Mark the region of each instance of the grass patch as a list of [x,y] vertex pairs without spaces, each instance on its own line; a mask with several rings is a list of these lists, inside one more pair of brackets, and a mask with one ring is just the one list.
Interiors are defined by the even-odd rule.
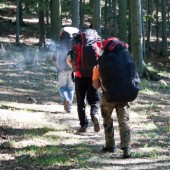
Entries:
[[142,113],[147,115],[148,117],[149,119],[151,115],[150,114],[151,112],[156,111],[156,112],[160,110],[161,106],[158,105],[152,102],[151,103],[140,106],[134,106],[131,108],[133,111]]
[[160,82],[145,80],[147,79],[142,79],[141,82],[141,88],[140,93],[143,94],[151,94],[149,93],[154,94],[157,92],[162,92],[162,90],[166,91],[170,93],[170,85],[168,84],[164,81],[158,81]]
[[39,128],[31,129],[27,131],[26,135],[28,135],[28,137],[32,137],[39,136],[41,137],[45,134],[50,131],[55,131],[55,129],[53,129],[46,127],[42,127],[44,128]]
[[[76,144],[72,145],[72,144],[65,145],[61,144],[65,139],[60,136],[48,135],[46,137],[46,134],[56,132],[56,131],[57,130],[46,127],[42,128],[28,129],[21,129],[23,130],[17,129],[7,128],[4,130],[10,134],[14,134],[15,131],[15,137],[10,141],[5,142],[1,144],[0,149],[10,149],[11,153],[15,158],[15,162],[16,162],[18,166],[29,169],[30,168],[35,167],[39,169],[46,167],[56,167],[59,169],[63,169],[63,167],[74,167],[76,166],[81,167],[85,167],[86,163],[89,158],[90,157],[95,155],[98,153],[94,153],[92,147],[94,146],[90,146],[87,144],[82,143],[80,144]],[[19,138],[21,140],[19,141],[15,140],[15,138]]]
[[21,109],[21,111],[28,112],[36,112],[32,109]]
[[158,149],[153,149],[152,151],[148,152],[136,152],[132,153],[132,157],[141,158],[145,157],[150,158],[159,159],[157,158],[162,159],[164,159],[165,156],[161,154],[158,153]]
[[89,148],[89,145],[81,144],[79,145],[75,146],[66,146],[62,145],[50,146],[52,145],[41,147],[33,146],[29,146],[21,150],[15,152],[15,156],[17,160],[17,163],[23,166],[28,167],[30,164],[34,166],[35,167],[40,167],[42,166],[49,167],[47,166],[54,167],[54,166],[61,167],[75,166],[78,164],[80,168],[80,166],[84,166],[89,158],[89,156],[91,156],[95,154],[91,151],[93,150]]
[[[139,141],[141,144],[142,146],[142,143],[144,148],[147,147],[153,147],[153,146],[157,148],[160,148],[161,151],[161,148],[159,147],[166,147],[166,145],[170,142],[170,138],[168,136],[168,126],[162,127],[156,126],[153,124],[154,125],[149,124],[145,124],[146,128],[143,131],[139,132],[139,133],[141,137]],[[146,141],[148,141],[147,143],[146,145]]]

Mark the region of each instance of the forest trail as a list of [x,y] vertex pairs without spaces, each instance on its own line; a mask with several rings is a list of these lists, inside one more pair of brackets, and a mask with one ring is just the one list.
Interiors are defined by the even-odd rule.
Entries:
[[[66,156],[70,155],[72,158],[74,163],[72,165],[64,168],[70,170],[77,169],[85,170],[90,169],[101,170],[111,170],[120,169],[125,170],[140,169],[147,169],[151,170],[162,169],[170,169],[169,151],[169,131],[166,129],[169,128],[169,110],[170,108],[168,102],[169,94],[165,93],[161,94],[164,101],[159,109],[159,113],[162,117],[154,117],[155,119],[151,119],[148,114],[136,111],[132,111],[130,115],[132,142],[132,158],[128,159],[122,159],[122,152],[119,147],[119,134],[118,125],[115,112],[113,112],[114,123],[115,131],[116,149],[115,153],[102,153],[100,148],[105,144],[104,135],[104,131],[101,117],[100,120],[101,130],[97,133],[94,132],[92,123],[90,119],[89,108],[87,106],[87,113],[89,121],[89,126],[86,133],[80,135],[75,133],[79,127],[79,123],[76,108],[76,104],[74,101],[73,112],[71,113],[65,113],[63,106],[59,104],[59,98],[56,86],[57,83],[53,71],[44,65],[39,65],[19,68],[18,65],[19,60],[15,57],[12,61],[11,58],[1,57],[0,62],[1,73],[0,76],[1,84],[0,91],[0,149],[0,169],[8,170],[9,169],[25,169],[20,165],[16,163],[25,158],[23,157],[17,157],[15,153],[18,149],[21,150],[31,146],[35,146],[41,148],[48,146],[62,149]],[[142,105],[147,105],[150,96],[145,98],[141,95],[139,95],[138,99],[131,105],[140,104],[139,110],[142,109]],[[79,158],[84,158],[85,164],[79,164]],[[42,129],[47,129],[38,135],[35,133]],[[36,138],[28,135],[30,132],[36,134]],[[153,114],[149,114],[153,117],[153,115],[158,112],[156,107]],[[48,138],[49,136],[57,139],[52,141]],[[13,145],[5,145],[9,142],[13,142]],[[83,146],[84,150],[79,150],[80,146]],[[77,164],[75,163],[74,156],[77,160]],[[58,169],[64,170],[65,169],[60,167]],[[75,154],[80,154],[77,158]]]

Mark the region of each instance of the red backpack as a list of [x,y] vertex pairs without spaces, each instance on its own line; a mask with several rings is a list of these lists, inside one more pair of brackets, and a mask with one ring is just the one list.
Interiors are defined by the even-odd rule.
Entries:
[[82,30],[77,34],[76,33],[73,39],[73,45],[77,46],[76,47],[76,54],[75,52],[73,57],[72,55],[72,62],[74,66],[75,64],[75,71],[79,71],[81,75],[81,77],[85,77],[90,78],[92,77],[92,72],[93,68],[97,63],[98,55],[100,44],[101,38],[95,30],[88,28],[86,28]]

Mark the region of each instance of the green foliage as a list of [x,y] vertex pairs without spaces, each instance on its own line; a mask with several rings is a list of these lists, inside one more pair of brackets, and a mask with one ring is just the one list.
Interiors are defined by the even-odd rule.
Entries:
[[75,165],[78,163],[84,165],[89,157],[89,156],[93,155],[92,152],[92,151],[88,146],[84,144],[79,144],[81,145],[67,147],[65,146],[51,146],[53,145],[48,146],[40,147],[32,145],[21,150],[15,152],[15,156],[18,157],[17,162],[18,164],[23,165],[27,167],[31,164],[38,167],[44,166],[47,167],[49,166],[52,167],[56,166],[61,167]]
[[153,90],[153,86],[150,86],[150,82],[148,80],[144,79],[142,79],[141,84],[141,88],[140,92],[143,93],[144,92],[148,92],[150,89],[152,91]]
[[[44,136],[42,135],[50,131],[54,131],[54,129],[51,129],[47,127],[44,127],[42,128],[30,129],[27,133],[28,137],[35,137],[41,135],[39,136]],[[36,113],[35,112],[35,114],[36,114]]]
[[0,84],[4,84],[4,80],[0,79]]
[[65,0],[61,2],[62,10],[64,12],[68,11],[66,12],[68,12],[71,5],[71,1],[67,0]]
[[90,3],[85,3],[84,6],[85,14],[92,15],[93,13],[93,5]]
[[154,22],[156,20],[154,16],[155,15],[143,15],[143,22],[147,22],[145,21],[150,20],[152,22]]
[[7,6],[4,2],[4,0],[0,0],[0,8],[5,8]]
[[[12,156],[15,156],[16,164],[19,166],[27,168],[30,167],[36,167],[41,170],[41,167],[58,167],[62,169],[62,167],[66,167],[79,165],[79,167],[84,166],[85,168],[86,163],[90,156],[93,156],[97,154],[93,152],[93,149],[87,144],[81,143],[72,145],[71,143],[68,145],[61,144],[61,142],[55,142],[59,140],[61,141],[63,137],[59,136],[49,135],[44,135],[50,132],[56,132],[56,130],[48,128],[49,127],[43,127],[45,128],[29,129],[23,130],[23,134],[24,140],[28,142],[26,146],[27,147],[22,146],[22,142],[18,145],[20,145],[21,149],[16,149]],[[18,144],[18,142],[14,140],[9,141],[11,142],[3,142],[0,146],[1,149],[17,148]],[[42,145],[37,145],[36,140],[41,141]],[[34,146],[33,144],[29,145],[30,138],[32,142],[33,140],[34,142]],[[10,132],[12,132],[12,128],[8,128]],[[17,135],[18,135],[16,131],[15,133]]]
[[158,149],[153,149],[152,151],[148,152],[136,152],[132,154],[133,157],[138,158],[146,157],[153,158],[161,158],[161,156],[163,160],[163,155],[158,154],[158,152],[160,148]]
[[166,23],[168,24],[167,25],[168,29],[170,29],[170,21]]

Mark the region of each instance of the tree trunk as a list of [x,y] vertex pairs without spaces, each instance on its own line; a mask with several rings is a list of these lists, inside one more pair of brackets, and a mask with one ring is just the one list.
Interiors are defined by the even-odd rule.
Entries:
[[116,13],[116,0],[112,0],[113,16],[114,20],[113,21],[113,35],[116,36],[117,30],[117,26]]
[[93,1],[93,27],[99,34],[100,36],[101,34],[101,27],[100,29],[101,23],[101,0],[95,0],[97,1]]
[[156,26],[157,24],[156,29],[156,46],[155,53],[157,54],[158,53],[159,39],[159,15],[158,17],[159,11],[159,0],[156,0]]
[[[112,0],[108,0],[108,14],[111,14],[109,15],[110,17],[109,17],[110,22],[108,22],[108,29],[107,29],[108,30],[108,37],[113,36],[113,10],[112,10]],[[110,15],[111,15],[111,16]]]
[[104,13],[105,14],[104,17],[104,22],[105,20],[104,25],[104,35],[105,39],[108,35],[107,21],[108,20],[107,17],[108,19],[107,13],[108,15],[108,11],[107,8],[108,10],[107,4],[108,6],[108,0],[105,0]]
[[80,0],[80,28],[83,28],[84,24],[84,8],[85,0]]
[[130,7],[131,29],[131,51],[138,70],[140,76],[142,76],[143,72],[143,43],[142,27],[141,12],[141,0],[130,0]]
[[20,31],[20,27],[19,14],[20,9],[19,11],[19,9],[20,5],[19,7],[20,2],[19,1],[21,0],[17,0],[17,6],[16,19],[16,45],[19,45],[19,39]]
[[167,9],[166,11],[167,5],[166,4],[166,0],[161,0],[162,4],[161,6],[162,8],[162,46],[161,53],[163,57],[167,57],[168,53],[167,55],[167,26],[166,17]]
[[79,18],[80,14],[79,13],[79,0],[72,0],[72,26],[78,28],[79,30],[79,20],[80,22]]
[[22,0],[20,0],[19,3],[19,18],[20,22],[19,20],[20,24],[20,25],[24,25],[22,11]]
[[61,27],[61,0],[51,0],[50,9],[51,7],[51,38],[54,42],[59,43],[59,38]]
[[119,38],[125,42],[127,43],[128,41],[127,26],[127,21],[126,17],[127,9],[127,0],[119,0],[119,23],[118,21],[119,25],[118,23],[119,29]]
[[149,56],[150,48],[150,43],[151,31],[151,27],[152,13],[152,2],[153,4],[152,0],[147,0],[147,30],[146,28],[147,32],[147,41],[146,46],[147,44],[146,50],[147,48],[147,56]]
[[27,0],[25,2],[25,11],[28,15],[30,12],[30,2],[31,1]]
[[[145,43],[146,45],[145,40],[145,31],[143,19],[143,10],[141,10],[141,19],[142,23],[141,21],[142,26],[142,30],[143,40],[142,45],[143,43],[143,60],[145,60],[146,56],[145,52],[146,50],[145,51],[146,47]],[[141,1],[141,9],[143,9],[143,1]],[[145,64],[144,65],[145,67]]]
[[45,12],[46,22],[46,28],[47,34],[46,32],[47,36],[48,38],[50,34],[50,26],[49,13],[49,9],[50,11],[49,6],[49,0],[45,0],[46,8]]
[[44,0],[39,0],[39,8],[38,12],[39,16],[39,28],[40,32],[39,39],[39,45],[43,47],[45,46],[45,30],[44,15]]

